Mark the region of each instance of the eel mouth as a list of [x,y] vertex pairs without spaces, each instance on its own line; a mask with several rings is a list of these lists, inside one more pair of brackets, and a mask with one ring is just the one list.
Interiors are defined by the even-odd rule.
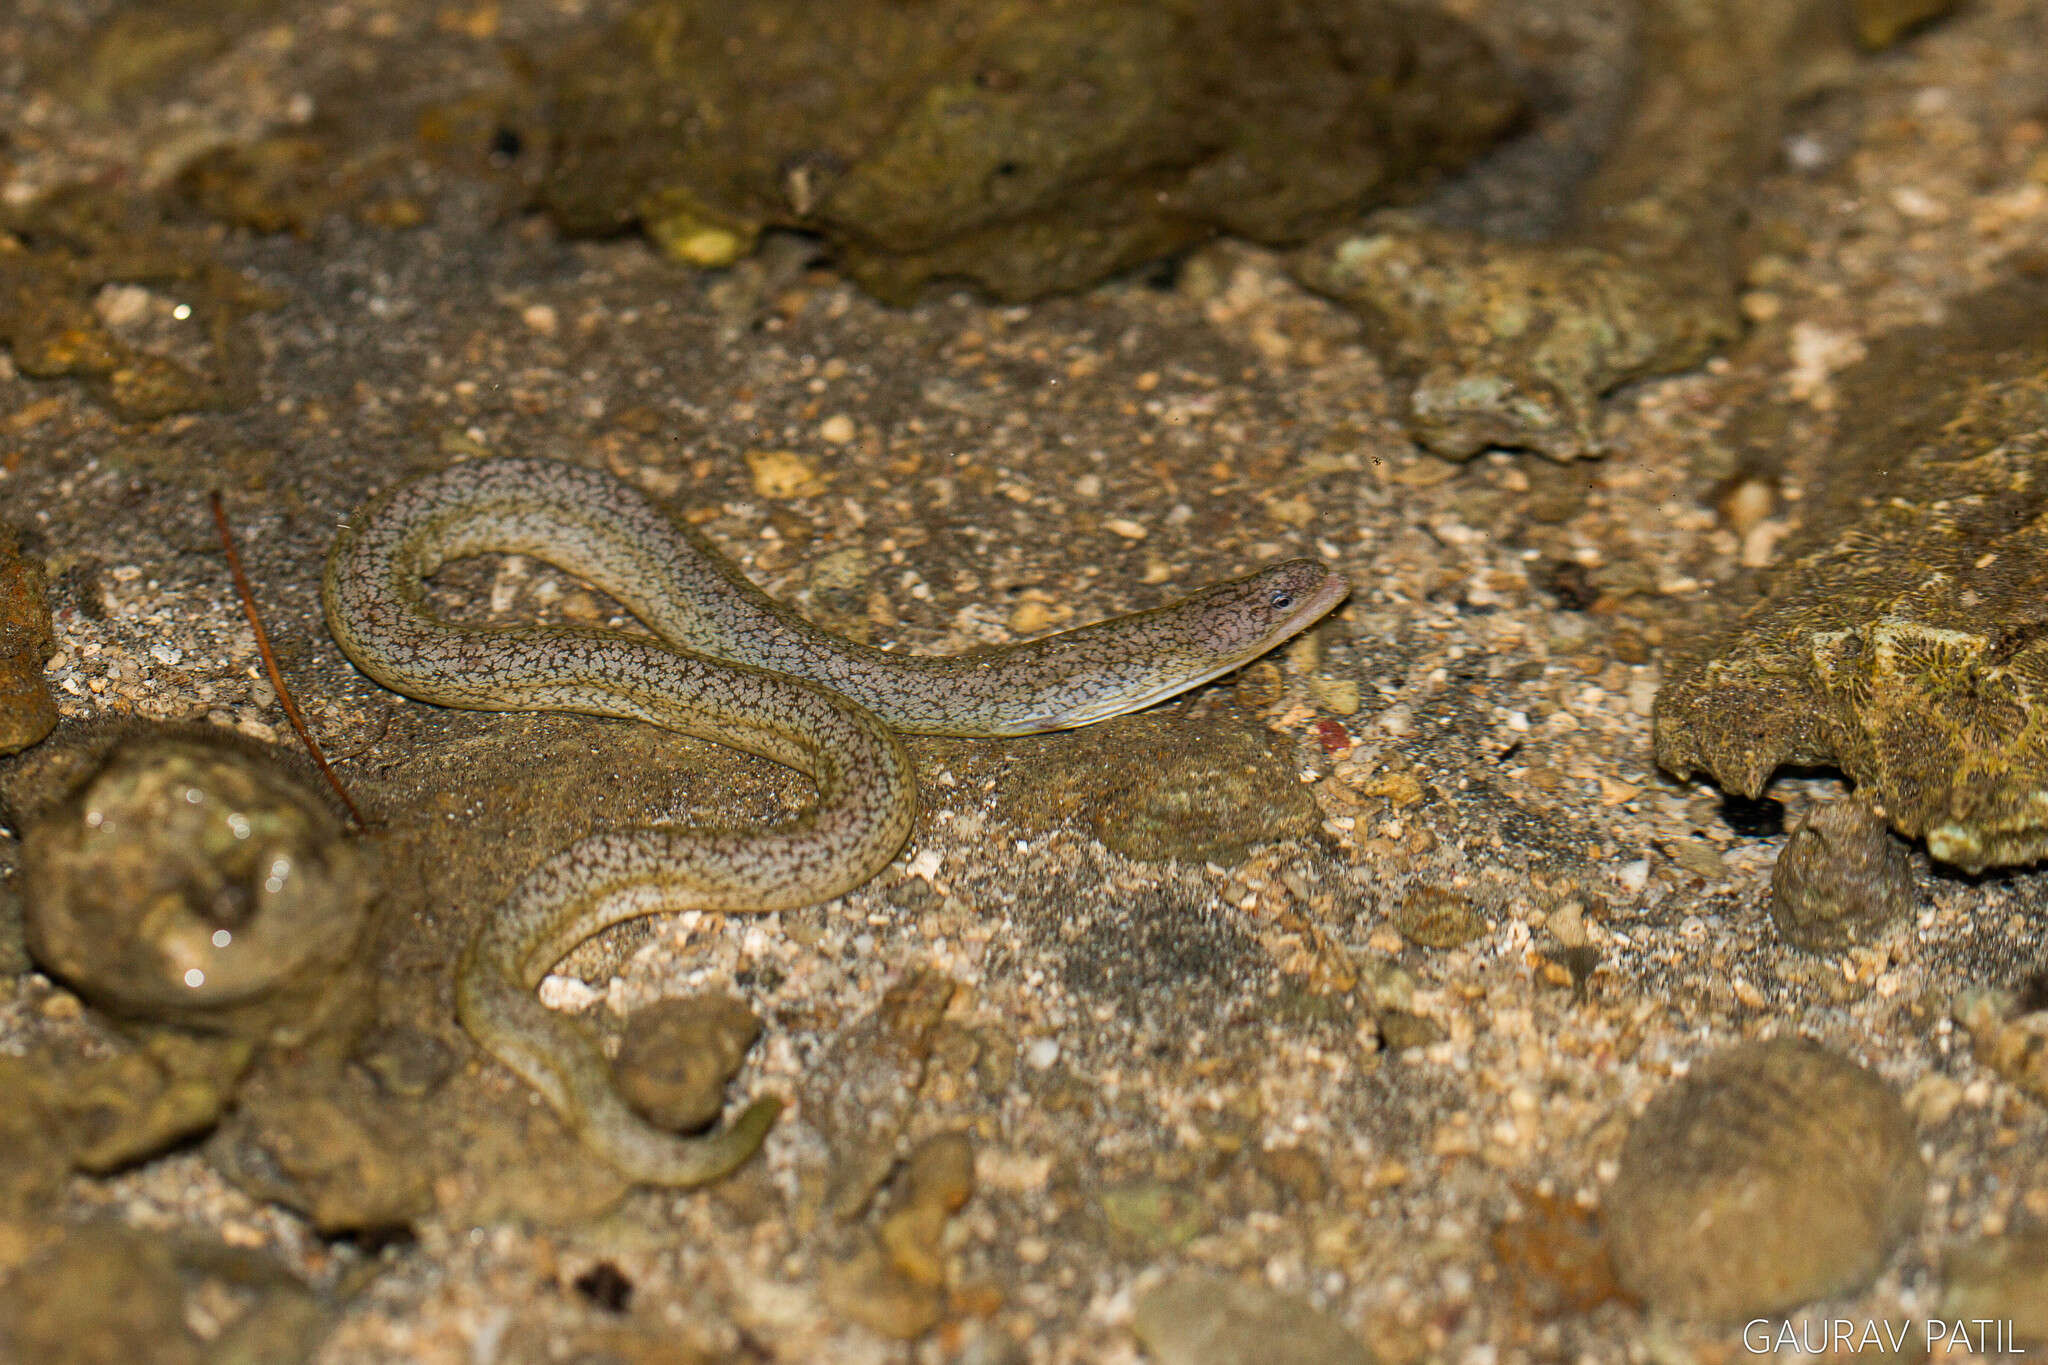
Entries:
[[1137,696],[1119,698],[1076,710],[1056,718],[1048,718],[1042,729],[1074,729],[1149,707],[1242,668],[1315,623],[1336,607],[1352,591],[1348,580],[1333,571],[1326,571],[1324,579],[1253,647],[1220,660],[1215,667],[1188,678],[1173,679]]
[[1271,643],[1260,650],[1261,654],[1275,645],[1299,633],[1329,613],[1351,593],[1351,586],[1346,578],[1333,571],[1326,571],[1324,580],[1287,618]]

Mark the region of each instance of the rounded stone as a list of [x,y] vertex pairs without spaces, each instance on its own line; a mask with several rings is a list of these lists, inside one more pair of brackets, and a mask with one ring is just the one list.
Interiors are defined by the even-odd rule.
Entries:
[[1486,933],[1487,925],[1466,897],[1441,887],[1422,885],[1411,890],[1395,913],[1395,923],[1402,935],[1412,942],[1427,948],[1448,949],[1462,946]]
[[1891,835],[1884,821],[1860,801],[1844,799],[1817,809],[1798,824],[1782,850],[1772,876],[1772,914],[1782,934],[1791,943],[1810,952],[1826,955],[1872,939],[1911,910],[1915,893],[1906,845]]
[[1926,1178],[1909,1117],[1892,1088],[1866,1069],[1806,1039],[1784,1039],[1739,1045],[1713,1057],[1653,1101],[1632,1127],[1622,1153],[1618,1176],[1605,1201],[1611,1255],[1619,1283],[1657,1309],[1687,1318],[1733,1323],[1857,1289],[1868,1282],[1922,1217]]
[[113,744],[71,790],[30,824],[24,844],[26,937],[35,960],[95,1004],[116,1013],[289,1041],[315,1028],[320,1012],[311,1006],[355,955],[374,890],[370,871],[327,804],[267,749],[194,730],[134,733]]

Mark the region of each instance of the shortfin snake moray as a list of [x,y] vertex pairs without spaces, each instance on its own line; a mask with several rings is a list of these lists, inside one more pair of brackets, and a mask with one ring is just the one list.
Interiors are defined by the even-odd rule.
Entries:
[[[812,905],[857,888],[890,862],[910,834],[916,803],[916,775],[899,733],[1010,736],[1080,726],[1155,703],[1239,667],[1318,620],[1346,595],[1348,584],[1315,560],[1295,559],[1204,588],[1172,603],[1026,642],[940,657],[896,654],[849,641],[813,625],[767,596],[695,533],[620,479],[576,465],[542,459],[496,458],[465,462],[402,484],[371,500],[339,533],[321,587],[328,626],[348,657],[374,681],[419,700],[465,709],[565,711],[635,719],[775,760],[812,778],[818,798],[799,818],[767,829],[643,828],[591,835],[541,862],[477,931],[456,973],[457,1014],[480,1044],[536,1090],[579,1138],[633,1181],[695,1185],[726,1173],[756,1150],[778,1107],[759,1100],[723,1131],[690,1139],[656,1128],[625,1105],[592,1033],[537,1000],[536,984],[577,943],[624,919],[670,910],[768,911]],[[471,627],[435,617],[424,584],[444,563],[486,553],[526,554],[581,577],[624,604],[656,637],[578,626]]]

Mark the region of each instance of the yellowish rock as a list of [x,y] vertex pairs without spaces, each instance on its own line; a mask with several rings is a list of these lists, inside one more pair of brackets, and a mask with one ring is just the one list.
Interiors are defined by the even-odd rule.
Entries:
[[823,491],[824,486],[815,462],[798,452],[787,450],[749,450],[744,456],[756,494],[774,500],[785,500],[815,495]]
[[1326,678],[1318,677],[1309,680],[1308,689],[1311,697],[1322,709],[1338,716],[1351,716],[1359,711],[1361,704],[1360,684],[1354,679]]

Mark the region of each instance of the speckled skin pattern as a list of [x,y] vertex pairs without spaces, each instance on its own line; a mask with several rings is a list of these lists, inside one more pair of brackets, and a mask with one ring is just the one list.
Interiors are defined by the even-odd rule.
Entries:
[[[457,1013],[477,1041],[528,1082],[585,1142],[632,1180],[682,1186],[716,1178],[748,1157],[773,1121],[775,1101],[758,1101],[721,1133],[683,1139],[639,1119],[616,1092],[596,1040],[573,1020],[543,1008],[532,992],[547,970],[580,941],[628,918],[671,910],[766,911],[805,906],[843,894],[875,876],[907,839],[916,809],[915,771],[896,731],[994,737],[1070,728],[1134,710],[1235,669],[1310,625],[1341,601],[1349,585],[1315,560],[1294,560],[1209,587],[1173,603],[1025,643],[943,657],[900,656],[847,641],[815,627],[766,596],[702,540],[629,485],[602,473],[546,459],[490,459],[459,464],[390,489],[359,511],[336,539],[321,586],[328,626],[350,660],[376,681],[420,700],[469,709],[566,711],[636,719],[766,757],[810,776],[819,798],[801,818],[767,829],[636,829],[590,836],[541,863],[481,927],[457,971]],[[579,627],[470,627],[435,618],[423,585],[445,562],[491,552],[528,554],[583,577],[621,602],[661,638]]]

